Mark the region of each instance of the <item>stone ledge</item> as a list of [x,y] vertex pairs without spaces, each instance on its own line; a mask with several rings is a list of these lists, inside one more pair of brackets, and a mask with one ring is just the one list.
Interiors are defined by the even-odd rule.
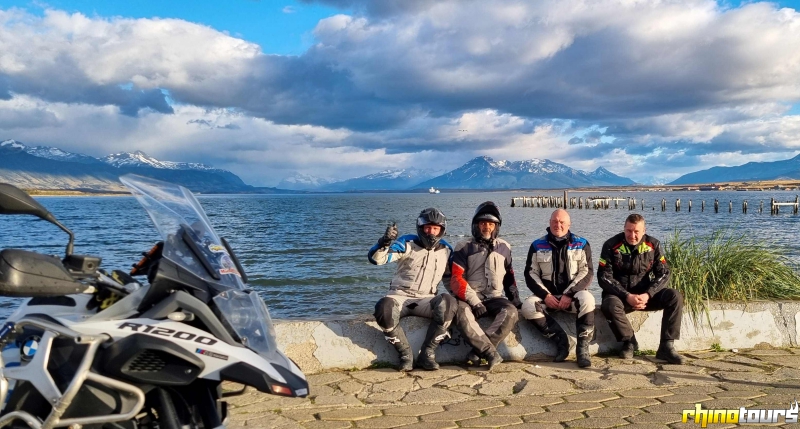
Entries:
[[[385,342],[383,335],[371,315],[342,320],[275,320],[275,326],[280,348],[301,367],[307,375],[335,369],[362,369],[381,362],[397,363],[397,356],[393,348]],[[695,325],[686,313],[683,319],[681,339],[675,342],[676,348],[683,351],[709,349],[715,342],[724,348],[783,347],[797,347],[800,336],[800,301],[754,301],[746,303],[709,303],[711,325],[704,319],[700,325]],[[555,347],[547,341],[525,320],[521,320],[497,350],[508,361],[534,360],[555,354]],[[637,312],[629,314],[641,350],[658,348],[662,312]],[[619,348],[599,307],[595,310],[596,338],[590,345],[591,353],[607,353]],[[454,329],[454,337],[437,349],[437,361],[442,362],[462,362],[469,351],[458,331]],[[401,323],[414,349],[418,351],[424,338],[429,320],[415,317],[407,317]],[[568,333],[574,354],[575,336],[575,315],[555,312],[554,316]]]

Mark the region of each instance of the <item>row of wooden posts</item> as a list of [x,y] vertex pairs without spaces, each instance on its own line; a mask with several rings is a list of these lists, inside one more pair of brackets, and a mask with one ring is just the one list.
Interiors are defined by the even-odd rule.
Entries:
[[[634,197],[610,197],[606,196],[584,197],[568,197],[566,190],[563,196],[541,196],[511,197],[511,207],[565,208],[574,209],[609,209],[613,203],[614,209],[618,208],[621,201],[626,202],[628,210],[634,210],[640,205],[642,211],[646,208],[644,199],[638,200]],[[800,210],[800,197],[796,196],[794,202],[779,202],[771,198],[769,204],[770,213],[774,215],[779,214],[781,206],[789,206],[793,214],[797,215]],[[681,198],[675,201],[675,211],[680,212],[682,208]],[[667,200],[663,198],[660,203],[661,211],[667,211]],[[748,213],[748,200],[743,200],[742,205],[742,213]],[[714,212],[719,214],[720,204],[718,199],[714,199]],[[764,213],[764,201],[760,200],[757,212]],[[700,211],[704,212],[706,205],[705,200],[701,200]],[[733,210],[733,201],[729,199],[728,208],[730,214]],[[688,199],[688,212],[692,211],[692,200]]]

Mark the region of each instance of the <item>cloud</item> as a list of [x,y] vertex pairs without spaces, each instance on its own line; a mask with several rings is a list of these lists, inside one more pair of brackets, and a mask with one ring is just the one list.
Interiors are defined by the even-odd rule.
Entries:
[[[152,145],[150,152],[182,158],[181,149],[200,161],[237,167],[262,160],[274,168],[260,179],[249,169],[252,179],[267,184],[280,171],[325,169],[328,176],[342,176],[347,162],[371,172],[394,163],[453,165],[480,154],[519,159],[546,157],[588,168],[604,165],[617,173],[674,171],[749,156],[782,156],[800,150],[798,115],[787,115],[788,106],[800,102],[800,13],[765,2],[728,7],[711,0],[565,1],[387,0],[323,0],[347,12],[320,20],[314,30],[314,44],[300,56],[269,55],[255,44],[205,26],[177,19],[134,19],[91,17],[49,9],[41,17],[16,9],[0,11],[0,131],[26,130],[14,138],[65,144],[97,152],[109,146],[128,151],[127,145]],[[169,153],[159,138],[170,140]]]
[[294,6],[288,5],[282,8],[282,12],[286,14],[291,14],[297,12],[297,10]]

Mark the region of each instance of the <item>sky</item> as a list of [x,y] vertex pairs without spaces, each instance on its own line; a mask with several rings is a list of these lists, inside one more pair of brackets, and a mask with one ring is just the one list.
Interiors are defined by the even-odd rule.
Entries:
[[165,1],[0,1],[0,140],[14,139],[29,145],[46,145],[96,156],[138,150],[162,160],[200,162],[232,171],[254,186],[274,186],[296,173],[343,180],[393,168],[412,168],[448,171],[479,155],[509,160],[545,158],[587,171],[600,166],[638,181],[671,180],[683,174],[718,165],[785,159],[800,154],[800,0],[773,2],[693,0],[555,0],[525,1],[429,0]]

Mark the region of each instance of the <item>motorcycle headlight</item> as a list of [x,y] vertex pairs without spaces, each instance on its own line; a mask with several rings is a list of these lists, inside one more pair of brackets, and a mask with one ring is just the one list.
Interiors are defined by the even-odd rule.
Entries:
[[248,292],[232,289],[223,292],[214,297],[213,300],[221,315],[235,332],[245,346],[266,357],[274,353],[277,349],[275,338],[275,331],[268,310],[262,300],[255,291]]

